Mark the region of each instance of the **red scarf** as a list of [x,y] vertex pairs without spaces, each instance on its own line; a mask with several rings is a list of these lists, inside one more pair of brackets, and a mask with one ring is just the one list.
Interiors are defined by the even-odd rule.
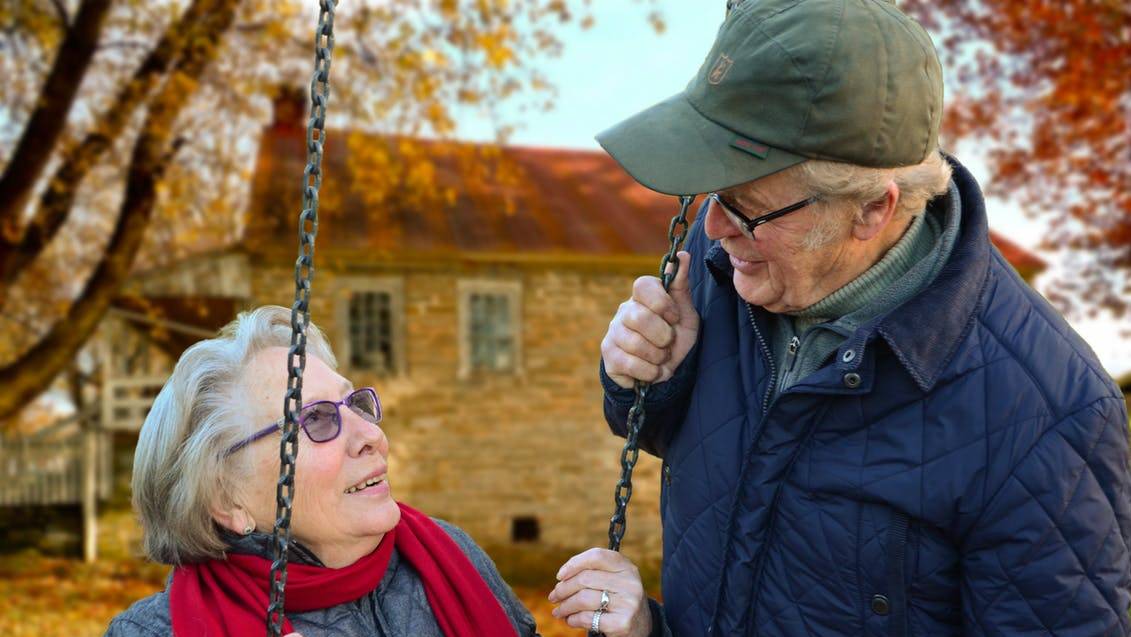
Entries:
[[[515,631],[499,602],[468,558],[444,530],[427,516],[401,503],[401,520],[382,540],[376,550],[351,565],[338,569],[289,563],[285,597],[285,613],[298,613],[327,608],[359,599],[378,587],[385,573],[394,548],[420,574],[428,601],[438,624],[446,637],[515,637]],[[173,630],[175,637],[239,637],[264,634],[266,627],[266,610],[269,603],[270,560],[258,556],[231,554],[225,559],[181,566],[174,570],[169,596]],[[286,618],[283,630],[284,635],[295,630]]]

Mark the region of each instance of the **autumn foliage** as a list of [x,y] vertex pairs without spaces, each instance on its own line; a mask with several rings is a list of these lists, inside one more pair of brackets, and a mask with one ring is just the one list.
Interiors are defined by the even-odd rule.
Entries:
[[[8,415],[46,388],[88,340],[133,270],[230,244],[239,234],[258,134],[270,117],[271,98],[282,88],[311,83],[316,3],[299,0],[165,0],[156,2],[15,0],[0,3],[0,69],[6,80],[0,104],[0,232],[0,417]],[[540,107],[549,97],[550,82],[538,74],[534,60],[561,47],[553,32],[574,19],[584,0],[386,0],[350,2],[336,14],[329,125],[401,135],[452,135],[460,108],[494,113],[510,100],[526,100]],[[505,139],[511,122],[497,116],[500,139]]]
[[[11,0],[0,3],[0,71],[6,80],[0,103],[0,414],[9,415],[70,365],[134,270],[230,243],[240,232],[257,137],[270,116],[270,103],[280,86],[305,86],[310,80],[314,3],[301,0],[71,0]],[[990,142],[988,192],[1008,197],[1051,224],[1046,246],[1076,255],[1077,267],[1044,289],[1062,307],[1127,309],[1131,295],[1131,7],[1126,0],[899,0],[899,6],[929,27],[947,63],[949,92],[944,134],[948,149],[966,138]],[[500,116],[501,105],[516,99],[541,108],[552,98],[552,79],[539,74],[536,60],[561,48],[555,31],[568,22],[589,23],[585,0],[350,0],[337,14],[329,126],[404,136],[454,135],[460,109],[477,110],[497,120],[504,141],[513,123]],[[373,196],[404,184],[389,178],[403,174],[412,183],[428,180],[427,166],[389,166],[396,149],[368,148],[351,178],[371,178]],[[654,11],[649,17],[660,29],[663,23]]]
[[951,144],[962,138],[989,141],[992,178],[985,186],[989,193],[1017,200],[1031,216],[1049,221],[1051,228],[1044,247],[1077,254],[1077,266],[1044,288],[1047,295],[1066,309],[1109,308],[1123,314],[1131,303],[1131,147],[1131,3],[1122,0],[900,0],[899,5],[931,30],[948,66],[949,97],[943,132]]

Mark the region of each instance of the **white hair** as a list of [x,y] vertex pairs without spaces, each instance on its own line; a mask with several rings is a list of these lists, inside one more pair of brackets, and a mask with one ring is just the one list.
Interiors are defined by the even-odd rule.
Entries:
[[860,221],[863,206],[882,198],[889,183],[893,181],[899,188],[900,193],[893,219],[901,219],[921,213],[931,199],[946,192],[953,170],[938,151],[929,154],[923,162],[910,166],[891,168],[871,168],[846,163],[817,160],[809,160],[788,169],[808,193],[821,199],[819,203],[829,214],[823,214],[805,240],[805,246],[811,249],[827,244],[845,227],[844,214],[849,214],[854,222]]
[[[291,333],[291,309],[268,305],[241,314],[222,329],[217,337],[195,343],[182,354],[170,377],[156,397],[142,427],[135,453],[132,480],[133,502],[143,529],[144,552],[155,561],[174,565],[223,557],[225,544],[211,514],[214,507],[230,507],[249,468],[245,457],[242,466],[238,455],[229,458],[225,451],[250,433],[257,423],[248,423],[241,390],[244,368],[257,353],[271,347],[290,347]],[[336,369],[337,362],[323,333],[312,323],[306,328],[307,352]]]

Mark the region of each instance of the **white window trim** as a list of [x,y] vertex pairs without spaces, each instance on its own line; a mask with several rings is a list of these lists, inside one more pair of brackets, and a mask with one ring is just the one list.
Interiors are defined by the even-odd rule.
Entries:
[[[340,276],[338,280],[339,289],[346,293],[340,295],[336,304],[336,312],[338,331],[338,342],[336,353],[341,367],[350,371],[365,373],[376,373],[393,376],[403,376],[407,374],[405,347],[404,288],[403,277],[389,276]],[[389,294],[390,301],[391,333],[394,370],[390,373],[364,369],[354,370],[350,364],[352,357],[350,337],[350,319],[349,306],[352,293],[383,292]]]
[[471,319],[470,304],[472,294],[487,294],[507,296],[509,301],[510,320],[514,330],[513,338],[514,346],[514,367],[510,370],[503,370],[493,373],[501,375],[523,375],[523,367],[522,285],[520,281],[503,281],[488,279],[460,279],[457,283],[458,309],[458,341],[459,359],[458,378],[462,380],[470,378],[473,374],[471,362],[470,323]]

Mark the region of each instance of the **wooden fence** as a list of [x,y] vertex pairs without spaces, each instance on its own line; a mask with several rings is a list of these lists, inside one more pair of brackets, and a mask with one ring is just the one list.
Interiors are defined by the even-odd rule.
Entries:
[[81,504],[83,508],[84,528],[84,555],[88,561],[96,558],[96,500],[109,497],[112,482],[111,439],[98,425],[99,406],[95,405],[83,412],[66,417],[51,426],[28,435],[0,434],[0,507]]

